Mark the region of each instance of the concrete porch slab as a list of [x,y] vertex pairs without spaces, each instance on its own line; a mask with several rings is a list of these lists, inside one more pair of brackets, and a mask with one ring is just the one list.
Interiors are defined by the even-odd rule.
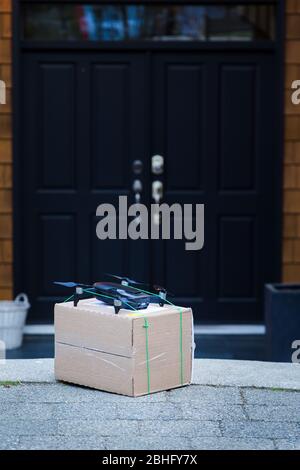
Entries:
[[[193,383],[197,385],[225,386],[240,387],[248,387],[278,389],[300,390],[300,364],[280,363],[228,360],[204,359],[195,359]],[[12,360],[0,361],[0,382],[11,381],[19,381],[23,383],[55,383],[53,365],[53,359],[22,359]]]

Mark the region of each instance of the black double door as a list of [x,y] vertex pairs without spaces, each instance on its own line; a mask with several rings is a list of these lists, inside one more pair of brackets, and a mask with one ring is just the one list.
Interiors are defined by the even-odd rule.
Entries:
[[[53,320],[53,302],[62,299],[64,293],[53,284],[53,280],[77,280],[89,282],[101,279],[106,272],[128,275],[167,286],[176,295],[175,302],[192,306],[197,321],[242,323],[260,321],[262,317],[261,302],[264,282],[278,278],[280,258],[274,226],[274,199],[277,192],[272,163],[278,158],[276,119],[276,73],[273,54],[197,52],[122,52],[93,53],[28,52],[23,55],[22,70],[23,86],[21,124],[20,168],[22,172],[22,187],[19,205],[21,231],[16,238],[19,267],[16,273],[16,288],[28,292],[33,306],[29,320],[40,323]],[[132,185],[136,177],[142,181],[141,201],[149,206],[152,201],[152,184],[156,179],[163,183],[162,203],[205,203],[205,245],[201,251],[185,251],[185,240],[99,240],[96,236],[96,209],[99,204],[110,203],[117,207],[119,195],[126,195],[131,204],[134,200]],[[151,159],[156,153],[164,157],[164,170],[162,175],[152,175]],[[143,162],[141,175],[133,175],[133,163],[136,159]]]

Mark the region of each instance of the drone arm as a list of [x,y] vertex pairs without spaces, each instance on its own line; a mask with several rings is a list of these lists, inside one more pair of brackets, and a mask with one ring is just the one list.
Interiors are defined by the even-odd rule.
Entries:
[[74,297],[74,301],[73,299],[74,307],[77,307],[79,301],[81,296],[82,296],[83,292],[83,288],[78,286],[75,288]]

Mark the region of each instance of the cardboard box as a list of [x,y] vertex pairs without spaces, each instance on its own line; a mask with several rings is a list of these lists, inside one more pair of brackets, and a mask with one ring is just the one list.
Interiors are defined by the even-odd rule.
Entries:
[[152,303],[146,310],[132,311],[123,309],[116,315],[113,308],[95,299],[86,299],[80,301],[77,307],[73,307],[73,302],[55,304],[55,377],[60,380],[111,392],[132,396],[137,396],[187,385],[191,382],[194,340],[193,335],[193,318],[191,309],[166,305],[162,307]]

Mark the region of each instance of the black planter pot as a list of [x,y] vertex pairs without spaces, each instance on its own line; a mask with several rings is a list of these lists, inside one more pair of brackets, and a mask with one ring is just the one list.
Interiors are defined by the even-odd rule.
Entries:
[[291,358],[293,353],[292,344],[295,340],[300,340],[300,284],[269,284],[265,286],[265,317],[267,337],[267,345],[268,359],[272,361],[281,362],[291,362]]

